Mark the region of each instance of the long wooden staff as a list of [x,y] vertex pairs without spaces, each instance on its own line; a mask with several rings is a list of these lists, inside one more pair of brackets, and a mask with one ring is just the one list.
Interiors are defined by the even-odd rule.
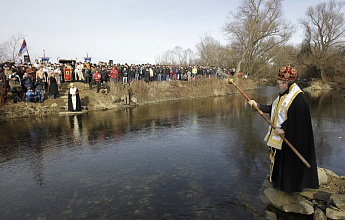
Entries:
[[[299,158],[308,168],[311,168],[311,166],[304,158],[293,146],[285,137],[283,134],[278,135],[280,136],[291,149]],[[255,104],[251,105],[257,110],[260,115],[264,118],[273,129],[276,129],[276,127],[264,114]],[[239,87],[235,84],[233,79],[229,79],[228,83],[234,85],[245,98],[249,101],[251,100]]]

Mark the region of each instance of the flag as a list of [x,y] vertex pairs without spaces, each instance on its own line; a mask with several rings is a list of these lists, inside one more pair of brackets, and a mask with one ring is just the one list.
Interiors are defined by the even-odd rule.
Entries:
[[21,47],[19,51],[19,54],[18,55],[20,56],[25,52],[27,51],[27,47],[25,39],[24,39]]

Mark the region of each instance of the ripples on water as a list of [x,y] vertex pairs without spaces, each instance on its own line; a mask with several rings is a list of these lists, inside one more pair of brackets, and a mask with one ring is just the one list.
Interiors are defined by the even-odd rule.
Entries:
[[[265,208],[258,197],[261,185],[268,172],[269,164],[267,150],[263,141],[267,128],[266,122],[246,104],[244,98],[239,96],[193,100],[153,105],[115,111],[100,112],[77,116],[14,120],[0,125],[2,143],[0,149],[0,219],[241,219],[262,219]],[[343,101],[340,97],[334,94],[312,97],[307,95],[311,106],[317,152],[318,165],[334,170],[344,176],[344,139],[338,138],[344,134],[344,118]],[[250,96],[262,103],[271,103],[275,97],[277,91],[272,88],[262,88],[256,92],[248,92]]]

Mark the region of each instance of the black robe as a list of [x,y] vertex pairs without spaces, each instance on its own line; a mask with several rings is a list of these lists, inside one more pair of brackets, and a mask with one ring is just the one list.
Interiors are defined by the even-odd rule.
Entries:
[[58,95],[58,87],[57,82],[55,78],[56,77],[50,76],[49,81],[50,79],[50,94],[53,95]]
[[80,98],[78,90],[79,91],[77,88],[76,93],[76,110],[73,109],[72,99],[72,95],[71,95],[69,90],[68,95],[68,111],[72,111],[70,112],[77,111],[81,111],[81,105]]
[[[315,189],[319,188],[315,149],[312,125],[309,108],[308,104],[303,93],[299,93],[295,98],[288,109],[287,120],[282,123],[281,127],[285,132],[285,136],[296,149],[306,160],[311,166],[311,168],[307,168],[306,166],[284,141],[281,150],[277,150],[272,176],[272,182],[275,187],[279,187],[286,192],[301,192],[305,188],[311,188]],[[273,106],[267,106],[259,105],[259,107],[263,112],[270,113],[268,110]]]

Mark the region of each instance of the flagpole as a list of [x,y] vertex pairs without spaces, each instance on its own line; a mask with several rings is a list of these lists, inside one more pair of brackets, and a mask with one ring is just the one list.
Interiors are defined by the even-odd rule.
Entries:
[[[32,64],[31,61],[28,48],[27,44],[26,43],[28,57],[29,59],[30,64]],[[25,39],[26,38],[23,38],[25,42],[26,42]]]

